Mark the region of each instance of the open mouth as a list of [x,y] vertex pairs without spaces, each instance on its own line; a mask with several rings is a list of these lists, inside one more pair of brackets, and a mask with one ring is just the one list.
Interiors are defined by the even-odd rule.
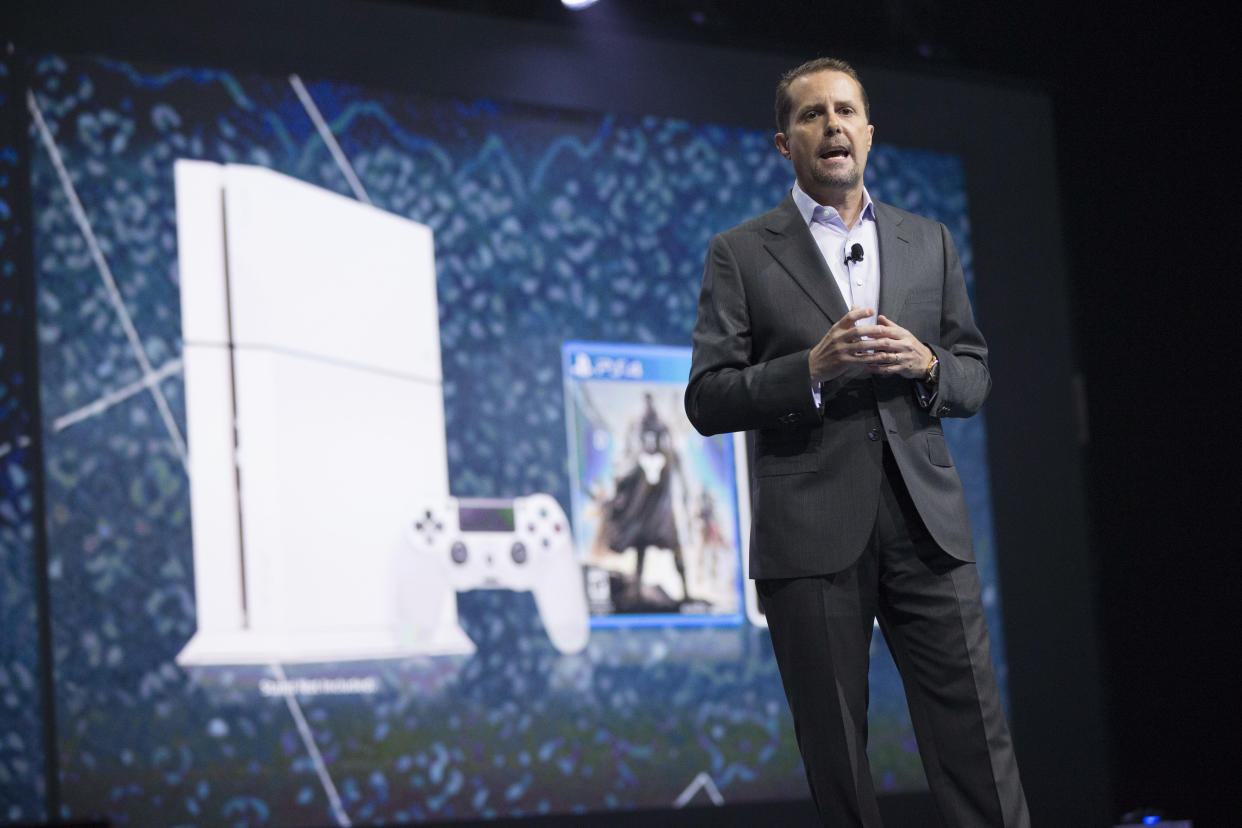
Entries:
[[848,150],[843,147],[830,147],[820,152],[819,158],[830,159],[848,158],[849,154]]

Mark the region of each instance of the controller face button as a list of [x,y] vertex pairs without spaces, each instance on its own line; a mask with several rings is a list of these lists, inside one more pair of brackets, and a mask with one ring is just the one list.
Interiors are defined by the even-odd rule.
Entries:
[[515,542],[511,548],[511,555],[514,562],[519,565],[525,564],[527,560],[527,550],[524,544],[520,542]]
[[451,557],[455,564],[464,564],[467,558],[467,549],[464,543],[457,541],[451,546]]

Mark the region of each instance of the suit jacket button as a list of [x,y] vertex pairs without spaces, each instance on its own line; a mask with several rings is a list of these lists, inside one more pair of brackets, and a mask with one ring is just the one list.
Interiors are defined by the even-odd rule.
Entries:
[[881,436],[881,429],[877,426],[869,430],[867,436],[870,441],[876,441],[880,440]]
[[943,404],[938,408],[937,413],[940,416],[946,416],[950,413],[951,409],[951,405],[947,404]]
[[790,412],[779,418],[779,422],[783,424],[792,424],[798,422],[801,418],[800,412]]

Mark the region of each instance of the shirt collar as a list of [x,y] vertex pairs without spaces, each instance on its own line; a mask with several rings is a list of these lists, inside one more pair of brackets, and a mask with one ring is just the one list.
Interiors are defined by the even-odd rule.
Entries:
[[[815,209],[821,206],[802,189],[796,180],[791,190],[794,202],[806,224],[810,225],[813,219]],[[864,186],[863,191],[863,208],[860,214],[860,221],[875,221],[874,207],[871,197]],[[839,213],[834,207],[826,206],[828,220],[839,217]]]

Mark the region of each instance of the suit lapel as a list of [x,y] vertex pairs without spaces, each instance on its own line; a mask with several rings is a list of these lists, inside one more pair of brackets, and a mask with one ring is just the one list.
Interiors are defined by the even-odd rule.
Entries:
[[878,312],[895,321],[904,307],[910,286],[909,275],[913,269],[912,250],[908,235],[903,228],[903,215],[887,205],[876,202],[875,207],[881,271],[878,305]]
[[770,212],[765,228],[764,246],[781,266],[832,323],[848,311],[833,277],[793,200],[791,194],[787,194],[781,204]]

